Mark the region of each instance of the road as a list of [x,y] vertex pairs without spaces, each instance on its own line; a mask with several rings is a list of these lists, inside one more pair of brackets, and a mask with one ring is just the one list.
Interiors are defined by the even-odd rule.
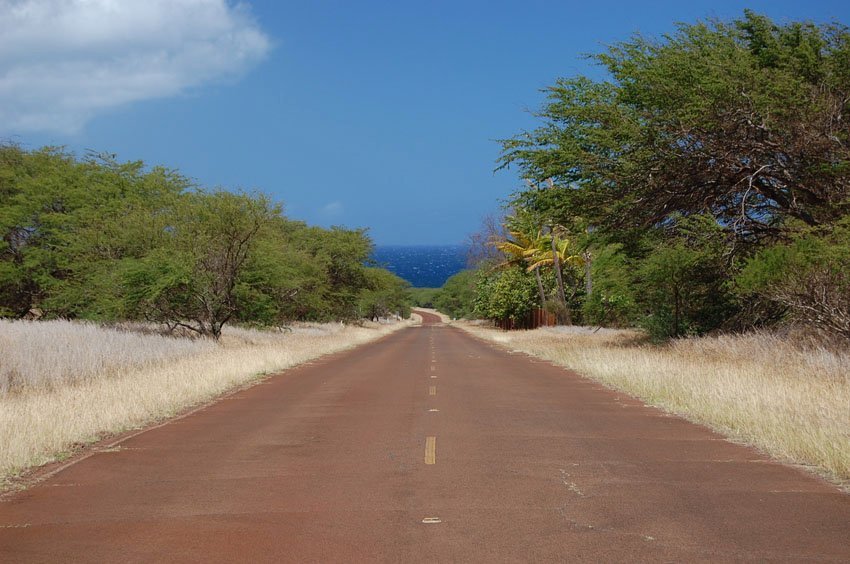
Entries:
[[115,448],[103,449],[0,503],[0,562],[346,562],[753,561],[850,561],[850,496],[800,470],[775,463],[752,450],[541,361],[503,351],[425,314],[426,325],[399,331],[375,343],[297,367],[182,418],[128,438]]

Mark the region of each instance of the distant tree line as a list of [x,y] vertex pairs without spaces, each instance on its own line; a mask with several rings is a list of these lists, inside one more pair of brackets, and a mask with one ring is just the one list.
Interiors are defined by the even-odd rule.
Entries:
[[142,162],[119,162],[111,155],[89,155],[82,159],[54,147],[30,151],[8,144],[0,149],[0,317],[21,318],[34,311],[43,316],[107,321],[144,320],[217,338],[226,322],[278,326],[294,320],[353,320],[386,316],[392,313],[409,314],[408,284],[388,271],[367,266],[373,245],[363,229],[316,228],[284,217],[281,207],[262,194],[202,189],[177,172],[160,167],[146,168]]
[[748,10],[739,20],[680,24],[674,32],[659,39],[636,36],[591,57],[608,72],[603,81],[581,76],[559,79],[546,90],[548,99],[536,116],[541,126],[503,141],[500,167],[516,167],[528,185],[511,197],[503,230],[490,228],[489,242],[500,254],[478,263],[475,273],[460,273],[435,300],[452,315],[519,316],[531,307],[547,307],[564,321],[607,326],[643,326],[657,339],[725,330],[741,331],[792,320],[850,339],[850,32],[845,25],[793,22],[781,25]]

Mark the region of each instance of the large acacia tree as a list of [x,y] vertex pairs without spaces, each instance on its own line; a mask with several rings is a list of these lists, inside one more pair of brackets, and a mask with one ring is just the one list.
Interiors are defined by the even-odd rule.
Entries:
[[539,128],[503,141],[502,165],[518,165],[524,176],[539,180],[554,178],[555,186],[546,190],[527,190],[518,197],[519,202],[568,219],[580,214],[602,227],[621,231],[662,224],[672,217],[710,213],[739,241],[758,242],[784,236],[790,224],[816,226],[835,221],[850,209],[850,33],[845,26],[794,22],[782,26],[748,10],[743,18],[729,23],[715,21],[679,26],[675,32],[657,40],[637,36],[592,57],[608,71],[609,79],[601,81],[580,77],[560,79],[547,90],[548,100],[537,116],[544,122]]
[[[516,194],[511,204],[560,225],[585,227],[587,247],[617,249],[609,265],[620,264],[626,269],[613,277],[588,263],[587,271],[631,288],[613,293],[588,285],[587,299],[595,318],[604,318],[616,295],[628,297],[616,303],[630,304],[628,314],[658,337],[705,332],[720,328],[744,329],[785,319],[789,310],[802,319],[824,326],[822,311],[841,311],[833,328],[840,333],[847,305],[841,298],[845,280],[810,256],[817,249],[842,247],[831,233],[850,216],[850,30],[843,25],[794,22],[781,25],[747,10],[739,20],[680,24],[673,32],[658,39],[636,36],[592,57],[608,74],[603,81],[581,76],[560,79],[546,90],[547,100],[539,112],[540,127],[502,141],[501,167],[517,166],[530,187]],[[783,269],[773,268],[769,284],[736,279],[752,257],[785,257]],[[804,234],[825,244],[804,246],[811,268],[793,268],[795,253],[757,254],[797,240]],[[792,280],[798,286],[815,289],[829,300],[798,295],[782,283]],[[812,302],[819,308],[817,316],[810,312]]]
[[124,263],[126,291],[130,299],[131,311],[153,321],[177,324],[205,336],[220,337],[223,326],[239,312],[238,284],[246,272],[246,266],[257,245],[261,229],[281,212],[264,197],[217,191],[212,193],[198,192],[186,194],[173,211],[171,222],[160,234],[160,244],[143,259]]

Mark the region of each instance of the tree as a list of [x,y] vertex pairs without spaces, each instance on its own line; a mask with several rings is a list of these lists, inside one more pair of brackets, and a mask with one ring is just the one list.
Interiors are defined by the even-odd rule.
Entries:
[[218,191],[213,193],[198,192],[186,195],[171,218],[173,222],[167,227],[164,244],[141,259],[130,261],[125,268],[125,282],[132,309],[147,319],[184,327],[201,335],[219,339],[223,327],[238,312],[237,287],[263,224],[280,212],[264,197]]
[[[601,81],[582,76],[558,79],[547,91],[547,100],[537,114],[541,126],[503,141],[500,167],[518,166],[529,187],[513,195],[511,204],[553,225],[565,225],[584,252],[616,247],[623,263],[637,268],[633,292],[618,292],[628,305],[631,294],[658,336],[700,333],[719,328],[745,328],[776,320],[780,302],[760,290],[758,300],[733,300],[726,280],[734,278],[743,264],[759,251],[798,240],[799,234],[832,230],[850,210],[850,31],[846,26],[796,22],[780,25],[748,10],[732,22],[713,21],[679,25],[675,31],[659,39],[636,36],[592,57],[608,74]],[[593,289],[593,275],[604,280],[610,274],[585,262],[586,311],[603,320],[611,298]],[[687,220],[695,217],[711,246],[693,240],[696,232]],[[660,294],[645,284],[654,279],[666,290]],[[836,308],[841,308],[841,295],[828,293]],[[818,277],[823,284],[841,287],[837,280]],[[690,273],[672,286],[681,269]],[[704,298],[708,291],[716,292],[716,300]]]
[[535,285],[530,274],[520,266],[508,269],[496,271],[488,275],[480,274],[477,285],[474,312],[484,318],[500,320],[510,319],[516,321],[526,316],[536,306]]
[[91,153],[81,159],[54,147],[29,152],[13,145],[0,146],[0,316],[21,317],[37,307],[45,316],[102,320],[140,319],[163,323],[172,329],[181,325],[201,335],[217,337],[226,323],[237,322],[276,326],[295,319],[356,319],[362,290],[375,290],[364,265],[373,246],[363,230],[313,228],[284,217],[280,207],[263,195],[201,190],[177,172],[159,167],[148,168],[141,161],[119,163],[113,155]]
[[38,307],[49,317],[79,317],[102,318],[120,314],[121,308],[115,292],[115,261],[129,257],[140,257],[155,244],[163,212],[190,184],[178,174],[159,168],[147,171],[140,162],[117,163],[113,159],[96,155],[80,160],[58,149],[49,148],[28,152],[14,146],[0,147],[0,230],[3,242],[0,246],[0,285],[2,289],[0,309],[5,315],[22,316],[31,308]]
[[644,310],[643,325],[656,340],[687,335],[698,335],[722,327],[733,315],[737,307],[730,285],[730,272],[733,268],[724,253],[723,230],[708,216],[695,216],[690,218],[680,218],[668,237],[659,241],[650,241],[651,249],[646,257],[639,261],[635,281],[638,290],[636,300]]
[[493,242],[496,241],[506,239],[508,235],[505,229],[504,220],[491,215],[483,217],[478,231],[470,235],[467,242],[467,267],[472,269],[477,268],[483,264],[494,264],[503,258],[498,250],[494,247]]
[[609,72],[610,80],[596,81],[583,77],[561,79],[548,89],[549,100],[539,114],[544,126],[503,141],[502,165],[518,164],[525,176],[539,180],[553,177],[560,190],[549,199],[534,198],[557,214],[580,215],[609,230],[652,226],[669,220],[672,215],[711,214],[742,242],[770,240],[785,233],[792,218],[811,226],[832,222],[847,213],[850,203],[850,123],[847,100],[850,71],[850,33],[845,27],[795,23],[780,26],[748,10],[740,21],[682,24],[676,32],[659,41],[637,36],[594,57]]
[[639,275],[644,290],[643,301],[648,307],[648,314],[644,324],[653,337],[660,339],[679,336],[690,333],[689,317],[686,312],[691,300],[690,292],[692,288],[691,279],[700,264],[699,254],[680,244],[659,248],[642,263]]
[[301,226],[291,232],[292,242],[311,256],[314,263],[324,271],[324,285],[320,301],[310,314],[311,318],[318,320],[337,319],[352,321],[358,318],[358,303],[360,291],[368,286],[364,264],[368,261],[373,249],[372,243],[363,229],[349,230],[339,227],[333,227],[328,230],[315,227]]
[[475,307],[477,281],[480,274],[475,270],[464,270],[450,277],[434,299],[434,304],[437,309],[453,318],[473,318]]
[[394,314],[398,315],[403,318],[409,318],[411,309],[410,305],[411,299],[408,290],[411,284],[385,269],[377,268],[367,268],[365,272],[367,281],[367,287],[361,290],[359,304],[361,316],[376,321]]
[[598,250],[592,265],[592,275],[595,282],[591,291],[587,293],[583,308],[583,312],[587,322],[602,326],[628,327],[634,325],[638,320],[636,304],[636,290],[633,264],[622,251],[622,246],[618,244],[610,244]]
[[539,261],[537,254],[542,245],[547,245],[545,238],[540,231],[533,237],[521,231],[510,230],[508,234],[512,237],[494,241],[490,243],[503,254],[504,259],[497,264],[496,268],[510,268],[518,265],[526,267],[528,271],[534,273],[540,298],[540,307],[544,306],[546,302],[546,295],[539,269],[543,263]]
[[[545,265],[551,266],[555,274],[559,299],[562,307],[564,322],[568,325],[572,325],[572,316],[570,308],[570,301],[566,295],[564,279],[564,270],[570,268],[583,265],[583,256],[572,253],[570,240],[563,229],[552,227],[548,236],[541,235],[536,245],[527,256],[530,262],[528,269],[538,272],[540,268]],[[573,290],[571,297],[576,294]]]
[[313,259],[311,255],[292,242],[289,233],[294,223],[281,216],[276,216],[262,226],[253,250],[249,255],[235,289],[238,310],[234,321],[270,326],[282,326],[294,320],[304,319],[313,312],[320,309],[326,286],[326,273]]
[[[547,301],[541,271],[544,266],[550,268],[555,276],[559,318],[568,324],[572,324],[572,317],[565,289],[564,270],[583,265],[585,260],[582,256],[571,251],[572,243],[566,230],[560,226],[548,227],[549,233],[544,233],[543,228],[533,214],[522,208],[517,208],[514,214],[505,218],[505,224],[511,237],[494,240],[492,244],[503,254],[504,258],[496,268],[510,268],[519,265],[534,274],[540,298],[540,307],[546,307]],[[572,298],[576,292],[575,288],[571,293]]]
[[820,330],[850,339],[850,247],[850,218],[847,218],[834,229],[824,232],[809,231],[786,245],[778,245],[764,250],[749,261],[737,280],[738,289],[745,299],[766,299],[785,307],[792,317]]
[[432,308],[436,308],[435,302],[437,297],[441,290],[441,288],[411,288],[410,293],[413,307]]

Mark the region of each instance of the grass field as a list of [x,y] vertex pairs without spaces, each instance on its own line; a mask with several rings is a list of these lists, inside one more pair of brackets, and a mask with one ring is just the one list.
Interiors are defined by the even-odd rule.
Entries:
[[752,445],[782,461],[806,466],[827,478],[846,487],[850,484],[850,352],[824,348],[813,342],[763,333],[743,335],[679,339],[666,346],[649,346],[638,332],[563,327],[511,332],[505,332],[469,323],[457,324],[475,335],[570,368],[609,387],[623,391],[648,403],[710,427],[737,441]]
[[27,468],[64,458],[81,446],[115,433],[141,427],[173,415],[261,377],[323,355],[359,345],[412,323],[368,324],[361,327],[338,324],[296,324],[287,332],[226,328],[220,342],[165,337],[134,326],[131,330],[64,321],[28,322],[0,321],[0,486]]

